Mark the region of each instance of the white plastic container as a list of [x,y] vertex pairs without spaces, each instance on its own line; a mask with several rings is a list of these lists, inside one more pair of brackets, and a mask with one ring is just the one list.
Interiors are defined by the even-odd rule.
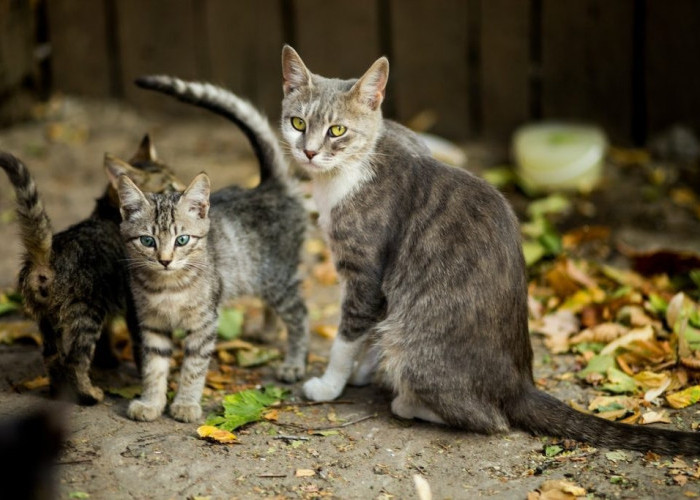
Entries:
[[593,189],[600,179],[607,143],[605,135],[600,128],[593,126],[558,123],[551,122],[527,125],[520,128],[514,133],[513,148],[518,174],[524,187],[531,191],[577,190],[583,192],[587,192]]

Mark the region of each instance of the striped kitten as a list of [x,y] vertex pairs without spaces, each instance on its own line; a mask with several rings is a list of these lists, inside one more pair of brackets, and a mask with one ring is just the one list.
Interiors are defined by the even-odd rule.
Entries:
[[[49,375],[52,394],[75,398],[82,404],[95,404],[103,399],[103,390],[92,385],[89,372],[97,342],[101,339],[98,352],[106,362],[117,363],[109,348],[109,340],[106,333],[112,317],[125,312],[130,332],[135,336],[138,328],[131,302],[124,264],[124,247],[119,234],[120,217],[117,194],[112,185],[108,186],[89,218],[57,234],[53,234],[49,218],[39,197],[36,185],[27,168],[19,159],[7,153],[0,153],[0,165],[6,172],[15,190],[17,202],[17,214],[25,253],[19,277],[19,286],[27,308],[37,321],[43,337],[43,356]],[[115,172],[127,176],[146,189],[158,191],[171,191],[182,187],[169,169],[158,161],[149,137],[145,136],[138,150],[128,164],[110,156],[106,157]]]
[[312,176],[314,198],[321,212],[320,219],[344,285],[341,321],[325,373],[304,383],[305,396],[318,402],[337,399],[347,383],[369,383],[376,367],[395,394],[391,411],[402,418],[416,418],[485,433],[503,432],[513,427],[539,434],[571,438],[607,447],[700,455],[700,434],[615,423],[578,412],[535,387],[532,374],[532,353],[527,324],[527,285],[518,222],[508,204],[496,189],[470,173],[446,166],[426,155],[417,154],[407,131],[400,132],[382,117],[381,108],[389,72],[389,60],[380,57],[359,80],[337,80],[312,74],[292,47],[285,46],[282,53],[284,88],[282,132],[296,161]]
[[215,344],[218,309],[223,301],[244,295],[257,295],[273,308],[286,324],[288,332],[288,347],[285,360],[278,371],[278,378],[292,383],[304,376],[308,341],[307,310],[300,293],[298,269],[307,216],[288,179],[286,164],[276,137],[267,120],[249,104],[229,92],[210,85],[185,82],[167,77],[149,77],[138,81],[141,86],[158,89],[226,116],[239,125],[250,139],[261,165],[261,182],[254,190],[231,186],[210,194],[210,182],[205,174],[199,174],[182,194],[145,194],[127,177],[111,178],[118,188],[123,218],[121,229],[130,259],[131,285],[143,334],[143,392],[140,399],[132,401],[127,412],[131,419],[149,421],[161,416],[166,404],[167,379],[172,348],[171,334],[174,329],[185,329],[184,354],[178,391],[169,410],[176,420],[191,422],[201,417],[200,401],[210,357]]

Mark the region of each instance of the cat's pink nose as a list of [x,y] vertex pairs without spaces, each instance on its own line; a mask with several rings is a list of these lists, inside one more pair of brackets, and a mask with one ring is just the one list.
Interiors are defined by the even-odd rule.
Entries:
[[318,153],[317,151],[313,151],[304,149],[303,151],[306,156],[309,160],[313,159]]

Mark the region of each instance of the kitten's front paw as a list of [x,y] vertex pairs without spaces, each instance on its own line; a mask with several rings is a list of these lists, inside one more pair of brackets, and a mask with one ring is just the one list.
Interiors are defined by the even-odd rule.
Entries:
[[202,414],[202,410],[200,404],[191,402],[173,402],[170,406],[170,413],[173,418],[179,421],[189,423],[194,422],[199,420]]
[[134,420],[143,421],[152,421],[158,418],[162,413],[163,409],[159,405],[147,403],[141,400],[133,400],[130,404],[127,410],[128,417]]
[[330,401],[336,399],[341,393],[344,387],[330,384],[320,377],[315,377],[304,383],[303,392],[306,398],[315,401]]
[[278,368],[277,373],[277,378],[282,381],[288,383],[292,383],[296,382],[304,377],[305,373],[305,367],[304,363],[289,363],[285,362]]

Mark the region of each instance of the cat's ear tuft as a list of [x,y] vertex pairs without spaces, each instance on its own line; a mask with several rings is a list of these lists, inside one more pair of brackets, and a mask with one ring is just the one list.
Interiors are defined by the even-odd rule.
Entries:
[[123,219],[127,221],[131,220],[142,212],[149,203],[143,193],[128,176],[121,174],[117,180],[117,187],[120,203],[120,211]]
[[199,173],[193,180],[182,195],[178,204],[186,209],[188,213],[194,213],[198,218],[203,219],[207,217],[209,208],[210,182],[208,176],[204,173]]
[[106,153],[104,157],[104,167],[108,178],[112,186],[115,190],[119,190],[119,177],[123,175],[138,182],[143,172],[137,169],[120,159],[115,157],[108,153]]
[[149,134],[145,134],[140,144],[138,149],[130,160],[130,163],[139,163],[137,162],[146,163],[153,162],[157,161],[157,153],[154,145],[151,139]]
[[373,110],[377,110],[384,100],[389,72],[389,62],[386,57],[382,57],[375,61],[372,65],[358,81],[353,86],[349,93],[356,95],[359,100],[364,104],[369,106]]
[[296,51],[290,45],[284,45],[282,53],[283,92],[285,96],[297,88],[311,86],[311,74]]

